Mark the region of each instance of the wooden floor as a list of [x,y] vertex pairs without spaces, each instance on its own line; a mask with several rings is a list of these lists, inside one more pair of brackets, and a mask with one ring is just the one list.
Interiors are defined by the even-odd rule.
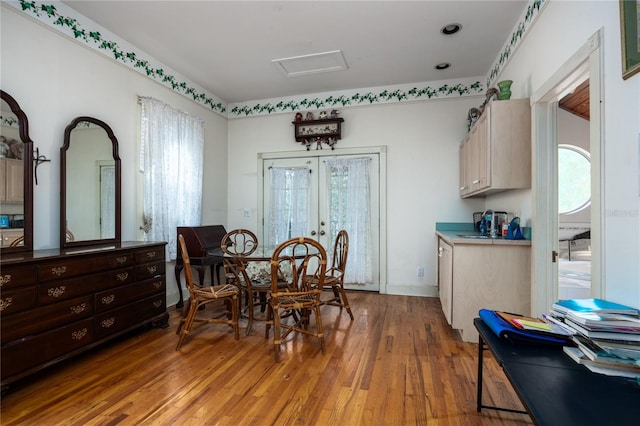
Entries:
[[[317,339],[306,336],[288,336],[281,355],[281,364],[274,363],[272,340],[264,340],[264,322],[255,322],[253,334],[235,341],[229,326],[214,324],[203,327],[188,336],[180,352],[175,352],[178,311],[170,307],[170,328],[137,332],[11,386],[2,398],[0,422],[4,425],[395,425],[520,425],[534,424],[527,415],[487,410],[476,413],[477,344],[463,343],[446,324],[438,299],[374,294],[365,292],[350,292],[349,296],[356,320],[350,321],[348,314],[330,306],[322,307],[328,353],[322,355]],[[507,380],[493,359],[486,355],[484,403],[522,409]]]

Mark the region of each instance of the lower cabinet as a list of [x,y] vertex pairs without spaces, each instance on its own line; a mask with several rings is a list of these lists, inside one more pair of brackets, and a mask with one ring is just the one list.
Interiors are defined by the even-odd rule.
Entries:
[[479,310],[483,308],[530,315],[531,297],[531,266],[529,245],[501,244],[497,243],[491,244],[456,243],[450,244],[439,236],[438,241],[438,283],[443,312],[452,328],[459,330],[464,341],[477,343],[478,335],[472,320],[477,317]]
[[166,310],[165,243],[127,242],[112,248],[92,247],[70,250],[44,250],[18,256],[10,255],[2,257],[0,279],[1,374],[3,386],[53,364],[71,357],[128,331],[144,326],[153,325],[163,327],[168,326],[168,314]]

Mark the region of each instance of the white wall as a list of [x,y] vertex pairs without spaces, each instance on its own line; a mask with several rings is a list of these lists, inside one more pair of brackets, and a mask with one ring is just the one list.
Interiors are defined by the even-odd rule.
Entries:
[[604,113],[603,130],[603,214],[605,222],[603,231],[605,260],[604,269],[605,276],[604,297],[610,300],[640,307],[640,268],[637,263],[640,256],[640,173],[639,167],[640,103],[640,74],[623,81],[621,74],[621,54],[619,1],[550,1],[539,16],[534,27],[526,36],[499,79],[512,79],[514,97],[529,97],[537,90],[600,28],[604,29],[603,46],[604,59],[603,68]]
[[[38,185],[34,187],[34,249],[56,248],[59,244],[59,196],[60,154],[65,127],[76,117],[85,115],[95,117],[109,124],[119,142],[119,152],[122,162],[122,239],[127,241],[140,239],[141,212],[139,208],[141,196],[138,192],[138,142],[139,108],[137,96],[150,96],[203,119],[205,123],[205,135],[203,223],[226,223],[227,157],[227,119],[215,113],[82,45],[34,21],[3,3],[1,13],[1,88],[14,97],[28,117],[31,138],[42,154],[53,160],[38,167]],[[167,275],[168,302],[173,304],[176,288],[171,266]]]
[[[472,212],[482,208],[484,200],[461,200],[458,195],[459,182],[458,145],[466,133],[466,117],[469,108],[480,105],[482,98],[470,98],[346,108],[340,111],[340,116],[344,118],[343,137],[336,146],[336,153],[347,147],[387,146],[387,201],[387,291],[427,295],[435,295],[437,279],[435,222],[472,222]],[[257,153],[268,152],[306,150],[294,140],[293,114],[229,119],[229,227],[244,227],[256,231],[257,167]],[[416,267],[425,267],[425,277],[416,277]],[[250,209],[252,213],[250,219],[242,216],[243,209]]]

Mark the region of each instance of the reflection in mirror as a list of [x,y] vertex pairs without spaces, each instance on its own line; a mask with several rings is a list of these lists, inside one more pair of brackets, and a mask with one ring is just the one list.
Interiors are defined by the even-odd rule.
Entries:
[[0,90],[0,226],[0,249],[3,253],[17,251],[31,251],[33,247],[33,214],[32,203],[33,197],[32,148],[33,144],[28,135],[28,122],[26,116],[17,103],[8,93]]
[[65,129],[65,144],[61,150],[62,161],[61,168],[61,247],[120,242],[120,162],[117,141],[110,128],[105,122],[89,117],[78,117]]

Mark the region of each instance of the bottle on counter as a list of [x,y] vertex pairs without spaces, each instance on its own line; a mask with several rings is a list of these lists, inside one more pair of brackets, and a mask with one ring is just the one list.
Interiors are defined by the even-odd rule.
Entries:
[[502,237],[504,238],[507,236],[509,228],[509,223],[507,219],[507,217],[505,217],[505,219],[502,225]]

